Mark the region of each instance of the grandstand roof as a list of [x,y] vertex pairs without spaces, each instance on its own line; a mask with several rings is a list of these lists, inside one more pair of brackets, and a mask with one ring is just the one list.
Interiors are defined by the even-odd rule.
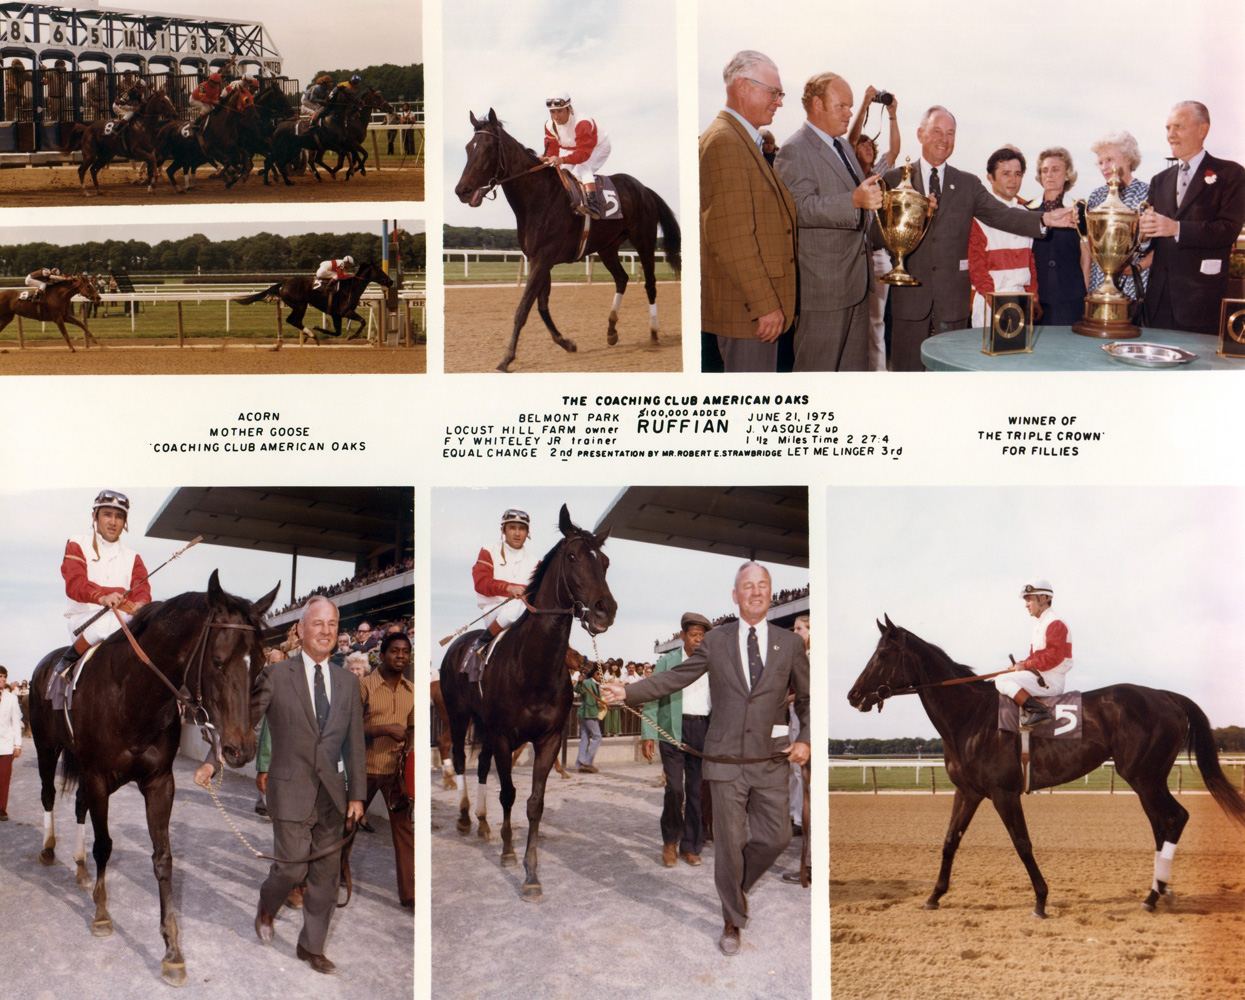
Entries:
[[201,534],[205,543],[309,557],[356,561],[364,560],[379,551],[402,549],[413,533],[414,493],[410,487],[308,487],[184,487],[173,490],[147,527],[147,536],[187,541]]
[[608,526],[611,537],[672,546],[790,566],[809,567],[808,491],[806,486],[759,486],[737,487],[715,486],[636,486],[622,490],[596,524],[596,532]]

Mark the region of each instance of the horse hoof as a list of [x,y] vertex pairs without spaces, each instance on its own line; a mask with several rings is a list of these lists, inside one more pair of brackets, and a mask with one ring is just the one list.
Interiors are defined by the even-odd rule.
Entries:
[[1156,912],[1156,905],[1148,901],[1144,901],[1140,904],[1143,911],[1150,913]]
[[80,886],[87,887],[90,881],[88,871],[84,861],[77,862],[76,879],[76,883]]
[[49,847],[42,849],[39,855],[39,860],[42,865],[47,866],[51,866],[55,861],[54,849]]
[[573,341],[568,339],[564,341],[564,347],[567,352],[572,353],[577,352],[577,344]]
[[537,902],[541,900],[543,895],[541,883],[531,883],[522,885],[521,898],[527,902]]
[[187,977],[184,962],[162,962],[161,967],[161,977],[164,982],[173,986],[181,986],[185,984]]
[[104,937],[111,936],[113,932],[113,926],[110,919],[97,920],[92,921],[92,934],[96,937]]
[[457,832],[461,835],[466,836],[471,832],[471,825],[470,821],[463,821],[461,820],[456,823]]
[[501,854],[500,862],[503,867],[513,867],[517,866],[517,856],[515,853]]
[[940,908],[940,904],[935,901],[927,901],[923,906],[923,910],[937,910]]
[[457,790],[457,785],[454,776],[445,776],[443,779],[443,789],[448,790]]
[[1034,918],[1046,920],[1048,915],[1043,911],[1035,909],[1031,915]]
[[483,821],[480,821],[477,831],[478,838],[487,842],[491,837],[491,830],[487,822]]
[[509,362],[502,362],[497,366],[496,371],[503,373],[509,373]]
[[611,346],[616,345],[618,341],[618,335],[616,331],[611,329],[607,334],[607,344]]

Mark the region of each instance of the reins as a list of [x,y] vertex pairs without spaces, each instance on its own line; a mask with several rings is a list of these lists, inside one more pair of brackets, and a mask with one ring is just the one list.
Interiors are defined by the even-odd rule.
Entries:
[[[874,692],[879,704],[879,712],[882,703],[889,698],[894,696],[915,693],[927,689],[993,679],[1008,673],[1017,672],[1012,669],[1005,669],[987,674],[953,678],[895,689],[886,684],[880,684]],[[898,644],[901,662],[908,653],[906,643],[901,640]],[[1039,671],[1032,670],[1040,686],[1044,688],[1048,686]],[[1015,658],[1011,658],[1014,667]]]
[[[495,197],[496,188],[500,186],[551,166],[552,165],[542,161],[531,167],[501,179],[495,176],[485,185],[479,189],[483,191],[481,199]],[[498,159],[498,171],[504,168],[503,157],[500,151],[501,136],[489,129],[476,129],[474,135],[485,134],[491,136],[498,141],[499,146]]]

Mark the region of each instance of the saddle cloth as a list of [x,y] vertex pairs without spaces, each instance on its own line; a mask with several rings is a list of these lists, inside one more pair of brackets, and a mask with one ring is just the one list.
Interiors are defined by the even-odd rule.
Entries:
[[[1034,737],[1044,739],[1082,739],[1082,694],[1077,690],[1052,697],[1039,697],[1040,701],[1049,707],[1055,715],[1055,721],[1041,725],[1031,730]],[[1007,732],[1019,732],[1019,706],[1009,697],[999,694],[998,729]]]
[[598,199],[604,212],[605,220],[616,220],[624,218],[621,211],[621,201],[611,176],[606,175],[595,175],[594,179],[596,184]]
[[93,657],[100,644],[96,643],[90,647],[71,667],[72,676],[67,678],[64,674],[54,671],[50,677],[48,683],[47,695],[55,711],[66,711],[72,709],[73,693],[85,666]]
[[468,651],[468,655],[464,657],[460,667],[460,672],[466,674],[468,679],[472,683],[480,683],[485,667],[491,658],[499,640],[510,630],[508,628],[503,630],[486,645],[482,655],[476,652],[473,645]]
[[296,123],[294,129],[294,133],[296,137],[303,137],[311,127],[311,122],[310,118],[300,118]]
[[32,299],[33,295],[33,289],[27,289],[20,292],[18,296],[18,300],[28,300]]

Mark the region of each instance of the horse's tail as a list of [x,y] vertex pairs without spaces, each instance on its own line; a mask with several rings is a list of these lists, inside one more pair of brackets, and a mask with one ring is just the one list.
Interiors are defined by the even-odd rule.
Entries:
[[82,773],[82,768],[76,756],[68,746],[63,746],[61,761],[63,783],[61,789],[62,795],[67,796],[75,790]]
[[1187,738],[1188,749],[1195,757],[1198,768],[1211,795],[1230,818],[1245,826],[1245,797],[1226,777],[1221,767],[1210,724],[1205,714],[1195,702],[1184,696],[1172,693],[1173,697],[1186,713],[1189,723]]
[[656,192],[652,192],[657,209],[659,221],[664,237],[663,247],[667,255],[667,259],[676,273],[681,272],[681,232],[679,224],[672,211]]
[[60,152],[65,153],[76,151],[80,149],[83,135],[88,127],[81,123],[73,123],[68,136],[63,144],[58,147]]
[[232,300],[237,304],[248,305],[264,300],[271,301],[279,297],[279,293],[281,288],[281,283],[279,282],[258,293]]

